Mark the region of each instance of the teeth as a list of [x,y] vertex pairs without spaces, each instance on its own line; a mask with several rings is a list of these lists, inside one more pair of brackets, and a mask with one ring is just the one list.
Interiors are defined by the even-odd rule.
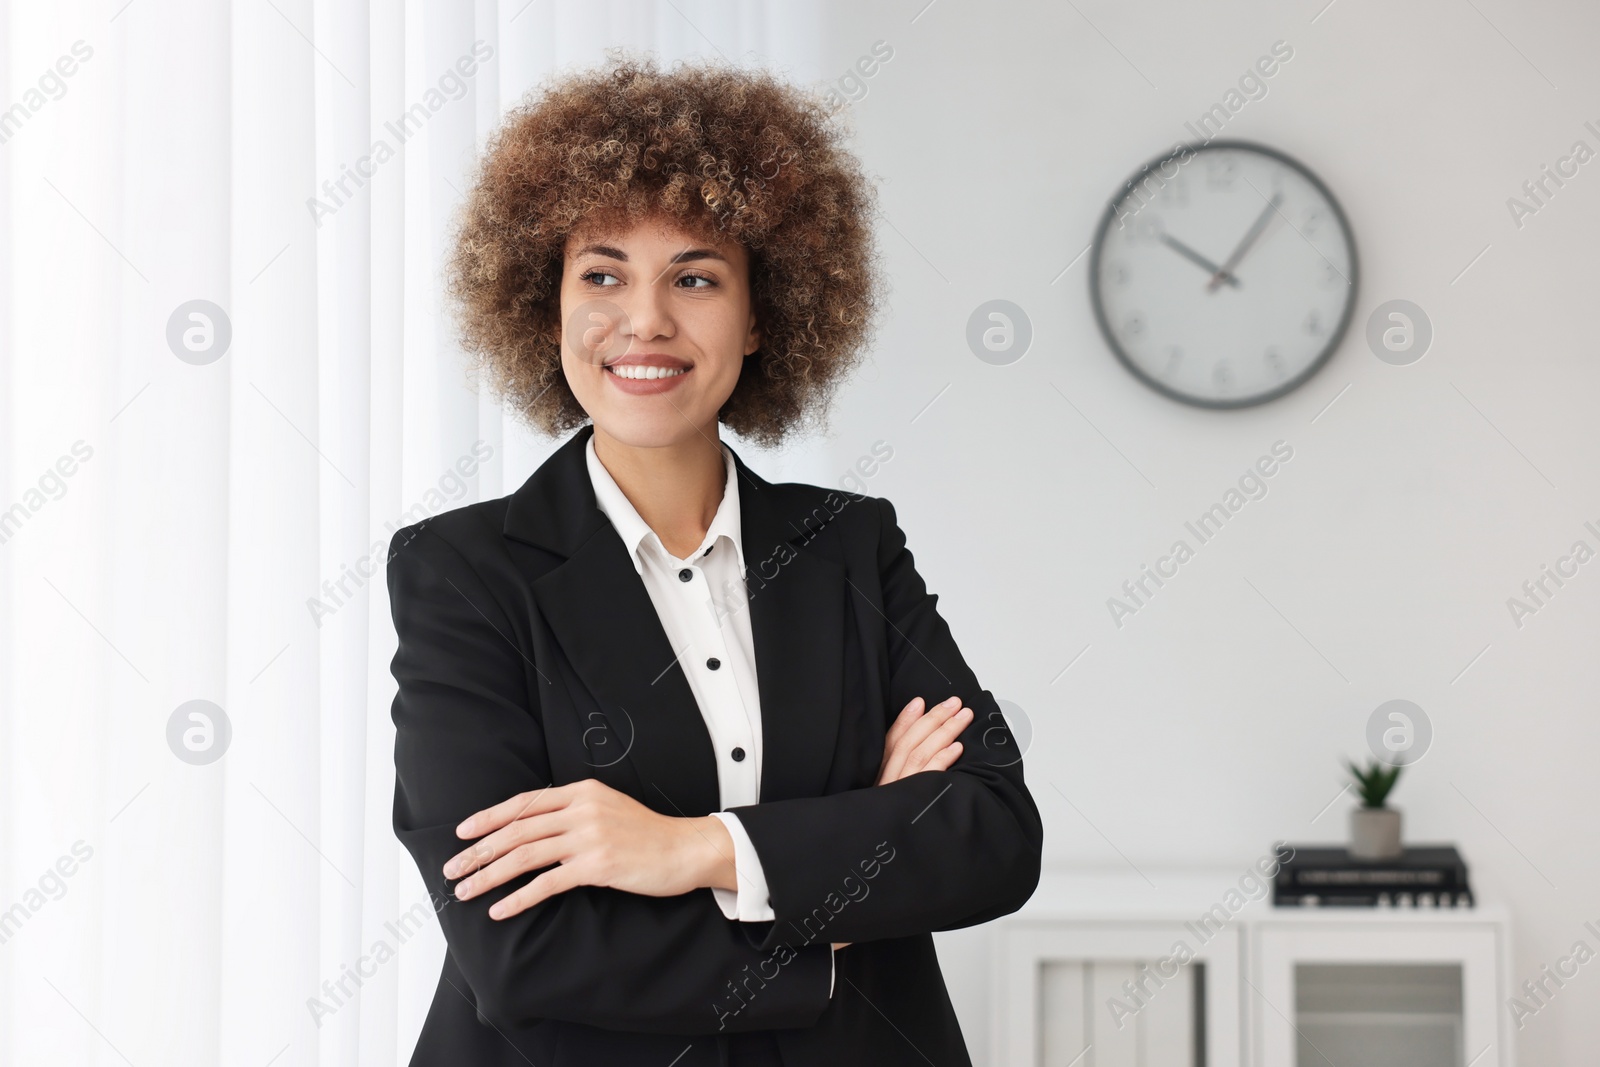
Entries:
[[628,379],[645,380],[675,376],[686,373],[685,369],[634,365],[612,365],[609,369],[613,374]]

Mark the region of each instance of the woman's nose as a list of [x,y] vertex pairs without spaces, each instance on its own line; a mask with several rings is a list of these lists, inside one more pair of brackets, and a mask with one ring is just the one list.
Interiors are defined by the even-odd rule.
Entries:
[[670,337],[676,332],[668,302],[664,284],[654,283],[649,285],[636,287],[623,307],[626,317],[623,329],[640,342],[646,342],[663,337]]

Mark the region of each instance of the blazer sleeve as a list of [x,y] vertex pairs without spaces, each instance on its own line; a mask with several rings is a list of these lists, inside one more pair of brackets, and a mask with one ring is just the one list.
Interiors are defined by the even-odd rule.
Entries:
[[453,830],[465,816],[521,792],[550,785],[552,776],[539,714],[537,670],[516,643],[509,618],[465,556],[427,521],[398,531],[390,545],[387,578],[398,645],[391,668],[399,686],[394,702],[396,784],[393,817],[396,834],[415,860],[436,907],[449,949],[483,1018],[501,1028],[557,1019],[606,1029],[688,1035],[812,1025],[829,1005],[832,963],[830,945],[784,946],[776,953],[758,947],[721,913],[708,887],[674,897],[650,897],[604,887],[578,886],[503,921],[489,918],[488,906],[551,867],[525,875],[469,901],[457,901],[441,867],[467,844]]
[[730,808],[743,824],[762,860],[775,919],[753,942],[766,949],[779,942],[863,942],[976,925],[1018,910],[1032,894],[1039,879],[1043,837],[1042,816],[1024,783],[1021,753],[991,692],[980,687],[917,570],[892,504],[884,498],[867,498],[879,510],[877,560],[881,601],[866,582],[852,582],[859,617],[882,612],[888,647],[888,719],[920,694],[930,706],[956,694],[976,713],[960,737],[964,749],[949,770],[918,773],[892,783],[812,798],[795,798]]

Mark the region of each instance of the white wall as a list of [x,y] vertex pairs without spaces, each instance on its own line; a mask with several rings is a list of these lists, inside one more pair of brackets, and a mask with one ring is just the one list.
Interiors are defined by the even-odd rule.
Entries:
[[[1456,841],[1482,894],[1513,909],[1516,980],[1567,953],[1600,911],[1595,815],[1600,562],[1591,562],[1519,630],[1505,606],[1521,585],[1600,523],[1594,400],[1600,376],[1586,310],[1594,297],[1600,161],[1590,163],[1518,230],[1505,201],[1581,138],[1599,150],[1600,97],[1593,59],[1600,11],[1574,3],[1424,0],[1406,5],[1226,3],[971,4],[833,2],[825,67],[842,75],[880,39],[895,50],[851,108],[858,150],[882,184],[881,244],[893,292],[874,360],[838,405],[832,439],[803,466],[821,479],[885,439],[896,453],[868,490],[895,500],[920,566],[984,685],[1024,708],[1036,730],[1026,773],[1046,819],[1048,868],[1139,868],[1159,882],[1163,865],[1247,865],[1275,840],[1341,842],[1349,797],[1316,818],[1342,786],[1338,757],[1365,755],[1365,720],[1379,703],[1400,696],[1424,707],[1437,732],[1431,749],[1395,792],[1411,841]],[[1287,150],[1325,179],[1353,222],[1363,274],[1352,330],[1331,362],[1301,390],[1259,409],[1217,413],[1182,407],[1151,392],[1120,368],[1099,336],[1088,304],[1085,247],[1108,197],[1137,166],[1168,147],[1278,39],[1295,53],[1224,132]],[[1252,502],[1120,631],[1104,603],[1279,438],[1295,449],[1263,500]],[[1600,1043],[1600,962],[1584,969],[1518,1035],[1523,1065],[1575,1063]],[[1411,367],[1385,365],[1366,348],[1361,329],[1374,306],[1397,297],[1422,305],[1437,331],[1431,352]],[[962,340],[971,309],[997,296],[1022,305],[1036,329],[1031,352],[1009,368],[981,364]],[[966,931],[940,939],[948,977],[976,1057],[987,1049],[984,933]]]

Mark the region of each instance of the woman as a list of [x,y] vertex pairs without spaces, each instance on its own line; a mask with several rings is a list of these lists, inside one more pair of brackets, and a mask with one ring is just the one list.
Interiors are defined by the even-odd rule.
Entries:
[[720,440],[720,425],[771,445],[818,414],[867,339],[876,288],[870,245],[870,190],[818,103],[761,73],[619,61],[607,70],[564,78],[508,118],[485,156],[450,266],[466,339],[498,391],[542,431],[578,430],[512,495],[443,513],[396,532],[387,569],[397,648],[395,828],[434,896],[449,952],[413,1065],[713,1065],[970,1064],[929,934],[985,922],[1021,907],[1037,883],[1043,827],[997,705],[965,663],[920,576],[888,500],[803,484],[765,482]]

